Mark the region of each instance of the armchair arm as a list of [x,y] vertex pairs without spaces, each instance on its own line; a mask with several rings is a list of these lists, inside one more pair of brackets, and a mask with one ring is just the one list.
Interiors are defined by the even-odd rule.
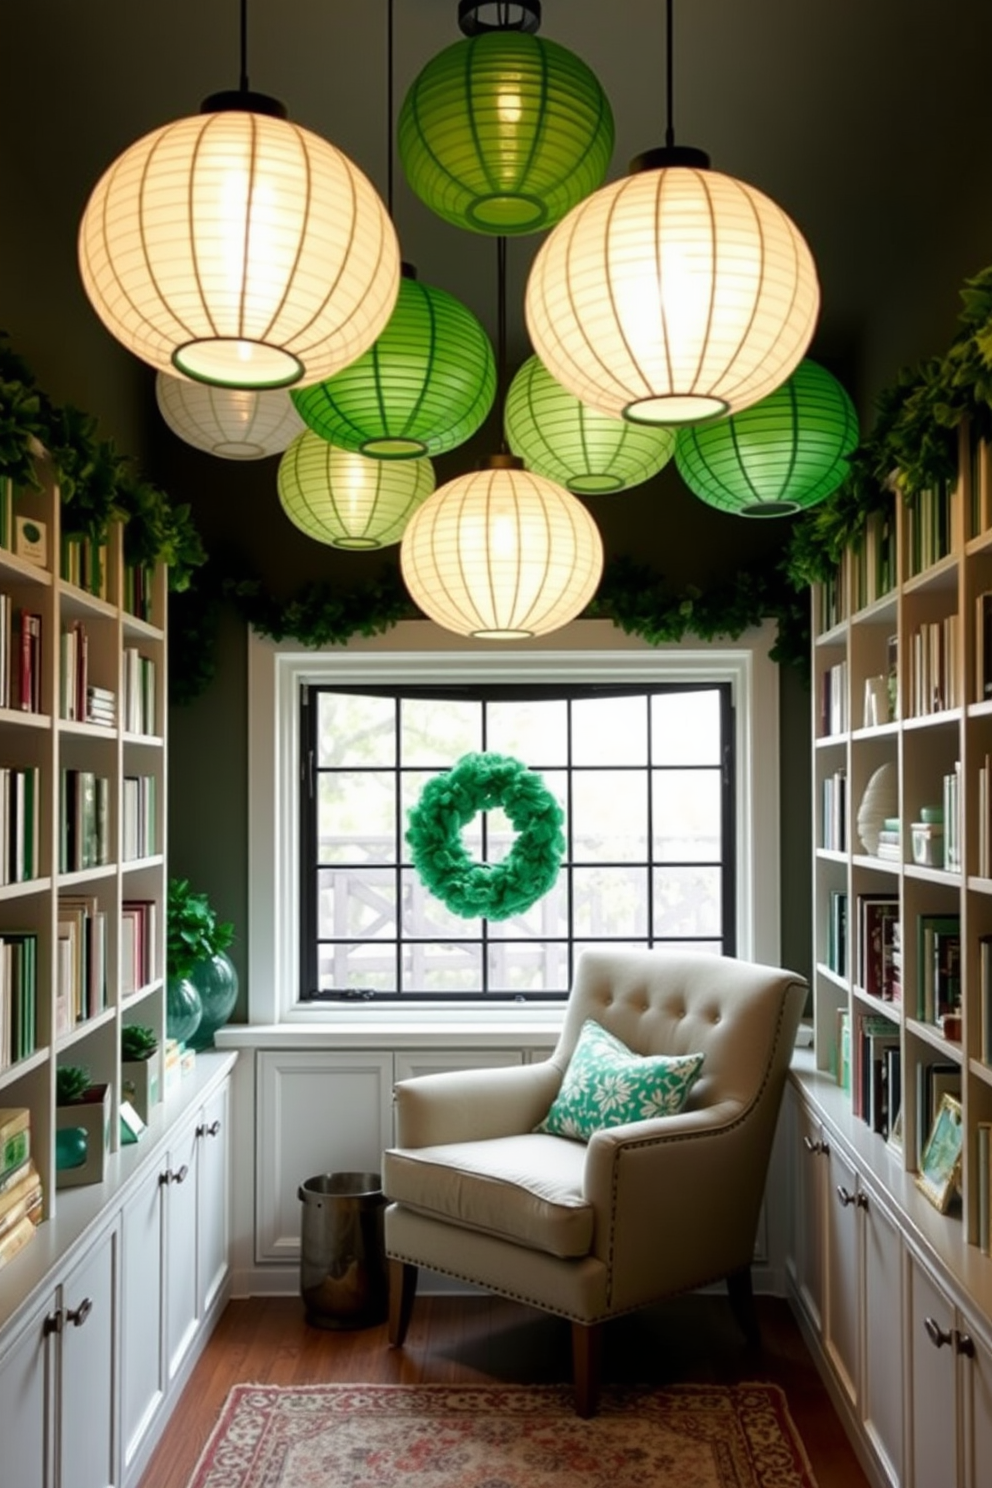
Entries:
[[562,1071],[549,1060],[536,1064],[433,1073],[398,1082],[393,1090],[396,1109],[396,1139],[398,1147],[415,1148],[454,1142],[482,1140],[530,1132],[546,1114],[560,1086]]

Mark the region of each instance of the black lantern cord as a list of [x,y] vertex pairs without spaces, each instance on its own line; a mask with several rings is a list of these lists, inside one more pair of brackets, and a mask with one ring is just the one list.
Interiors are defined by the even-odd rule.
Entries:
[[239,88],[241,92],[249,92],[249,83],[247,67],[247,0],[240,0],[240,71]]
[[387,192],[387,208],[390,219],[393,220],[394,196],[394,149],[393,140],[394,118],[394,0],[387,0]]
[[[506,397],[507,326],[506,274],[507,270],[507,237],[500,235],[497,239],[497,266],[498,282],[497,305],[497,406],[501,411]],[[505,422],[501,416],[501,453],[508,453],[505,430]]]
[[673,0],[667,0],[666,13],[666,84],[667,106],[667,121],[665,139],[666,146],[670,148],[674,143],[674,114],[673,91]]

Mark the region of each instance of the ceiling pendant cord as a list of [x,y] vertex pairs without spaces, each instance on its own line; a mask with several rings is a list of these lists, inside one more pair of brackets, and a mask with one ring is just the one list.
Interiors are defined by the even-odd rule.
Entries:
[[250,91],[247,64],[247,0],[240,0],[240,65],[239,92],[246,93]]
[[387,35],[386,40],[387,62],[387,95],[386,100],[387,122],[387,210],[390,218],[395,224],[394,211],[394,0],[387,0]]
[[667,0],[666,11],[666,81],[667,115],[665,138],[666,147],[671,148],[674,144],[674,101],[673,80],[674,76],[673,53],[673,0]]
[[500,452],[505,455],[509,453],[506,436],[504,411],[507,392],[507,307],[506,284],[507,260],[507,238],[499,234],[497,241],[497,391],[495,405],[499,411],[500,427]]

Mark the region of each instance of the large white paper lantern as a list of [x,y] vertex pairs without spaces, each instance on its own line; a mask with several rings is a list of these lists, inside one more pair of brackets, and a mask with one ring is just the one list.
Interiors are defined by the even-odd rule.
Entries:
[[782,209],[755,188],[709,168],[705,153],[675,146],[639,157],[632,174],[604,187],[578,204],[550,233],[535,258],[525,294],[526,319],[534,349],[551,375],[575,396],[600,412],[645,423],[682,424],[734,412],[762,399],[787,378],[803,357],[815,329],[820,291],[812,255],[800,232]]
[[192,381],[159,372],[156,378],[156,398],[161,415],[170,429],[189,445],[221,458],[235,460],[255,460],[283,452],[305,426],[294,406],[288,391],[283,389],[259,390],[221,387]]
[[410,595],[428,617],[449,631],[482,639],[517,639],[547,634],[575,619],[593,597],[603,570],[603,546],[597,527],[584,505],[557,484],[523,469],[522,462],[510,455],[491,456],[486,468],[457,478],[439,489],[417,510],[404,532],[400,550],[401,572]]
[[203,113],[159,127],[127,148],[98,181],[85,208],[79,231],[79,264],[85,290],[106,328],[133,353],[156,368],[221,385],[262,388],[320,381],[352,362],[372,344],[390,317],[398,292],[400,264],[397,236],[383,203],[364,174],[329,142],[280,116],[283,106],[256,93],[229,93],[206,100]]

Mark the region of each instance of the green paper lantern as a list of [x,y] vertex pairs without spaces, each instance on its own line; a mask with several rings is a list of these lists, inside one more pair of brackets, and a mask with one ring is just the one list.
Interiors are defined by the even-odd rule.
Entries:
[[559,221],[574,205],[602,184],[613,152],[614,125],[611,107],[596,77],[583,61],[562,46],[530,34],[498,29],[458,41],[428,62],[407,92],[398,121],[399,156],[411,188],[432,211],[452,225],[485,233],[508,236],[541,230]]
[[411,459],[440,454],[465,442],[483,423],[494,401],[497,372],[491,344],[477,317],[448,292],[419,283],[406,269],[394,313],[374,345],[350,366],[326,381],[291,393],[295,407],[306,424],[325,441],[376,459]]
[[375,460],[332,446],[308,429],[294,439],[280,461],[277,478],[279,499],[288,518],[312,540],[351,551],[372,550],[398,543],[412,514],[435,488],[433,465],[427,459],[390,462]]
[[840,486],[848,472],[848,458],[859,442],[858,419],[852,401],[835,377],[808,358],[800,363],[793,375],[770,395],[741,412],[724,419],[679,430],[676,449],[676,465],[686,484],[702,501],[725,512],[751,517],[785,516],[820,503]]
[[558,384],[535,355],[522,364],[512,381],[504,405],[505,432],[510,449],[533,471],[579,494],[601,494],[617,492],[642,483],[659,472],[675,453],[676,432],[668,427],[641,425],[603,415],[587,406]]

